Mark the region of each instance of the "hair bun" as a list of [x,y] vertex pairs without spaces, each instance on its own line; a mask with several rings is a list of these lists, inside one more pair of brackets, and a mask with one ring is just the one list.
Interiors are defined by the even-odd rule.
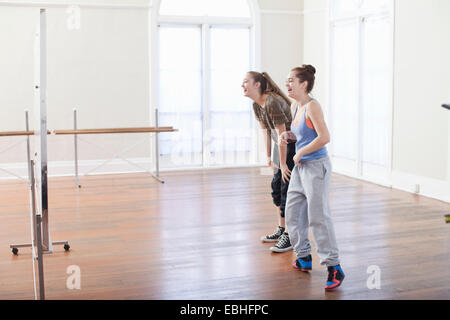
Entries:
[[314,68],[312,65],[303,65],[303,68],[307,70],[313,74],[314,76],[316,72],[315,66]]

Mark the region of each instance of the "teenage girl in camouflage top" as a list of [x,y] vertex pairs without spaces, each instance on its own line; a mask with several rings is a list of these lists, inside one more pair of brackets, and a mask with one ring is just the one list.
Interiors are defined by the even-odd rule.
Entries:
[[261,73],[251,71],[246,74],[242,86],[245,95],[254,101],[253,108],[255,116],[264,132],[266,138],[267,166],[274,168],[274,176],[271,185],[273,202],[277,208],[278,226],[273,234],[268,235],[261,238],[262,242],[277,242],[276,245],[270,248],[273,252],[284,252],[292,249],[288,233],[285,224],[285,208],[287,193],[291,171],[294,166],[293,158],[295,155],[295,142],[284,145],[278,145],[278,138],[283,132],[290,131],[292,118],[290,108],[291,101],[286,96],[274,82],[266,72]]

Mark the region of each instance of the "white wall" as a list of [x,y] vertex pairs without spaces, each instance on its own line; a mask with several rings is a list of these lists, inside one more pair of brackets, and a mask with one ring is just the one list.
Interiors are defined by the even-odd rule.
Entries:
[[[303,0],[283,0],[279,1],[263,0],[259,0],[261,15],[261,71],[269,72],[269,74],[282,90],[286,92],[285,81],[288,74],[291,69],[301,64],[303,60]],[[263,161],[260,163],[265,164],[266,154],[265,149],[264,138],[260,133],[259,140],[259,158]]]
[[[394,163],[394,169],[404,171],[408,173],[444,180],[447,174],[447,157],[442,156],[447,149],[448,136],[443,133],[447,130],[448,122],[444,109],[440,108],[441,104],[449,100],[450,80],[450,21],[447,16],[450,12],[450,2],[445,0],[396,0],[396,45],[395,82],[394,147],[397,152]],[[411,139],[411,133],[416,139]]]
[[277,1],[269,0],[258,0],[259,5],[262,11],[263,10],[284,11],[290,11],[291,13],[301,11],[303,10],[303,1],[305,0],[275,0]]
[[[450,10],[450,2],[446,0],[395,0],[395,30],[393,128],[393,162],[391,186],[414,193],[416,184],[420,185],[420,194],[450,202],[450,114],[439,106],[446,101],[450,101],[450,45],[450,21],[448,17]],[[328,98],[328,76],[325,71],[328,67],[328,54],[327,0],[305,0],[304,5],[305,14],[304,23],[305,34],[304,39],[304,60],[318,68],[315,96],[325,103]]]
[[280,87],[284,90],[284,82],[290,70],[294,67],[298,66],[303,60],[303,0],[287,0],[277,1],[259,0],[261,15],[261,33],[262,37],[261,44],[261,56],[262,71],[268,72]]
[[450,21],[448,17],[450,10],[450,2],[445,0],[397,0],[395,4],[395,69],[394,100],[394,135],[393,140],[394,156],[393,161],[394,179],[406,189],[408,185],[402,182],[402,178],[422,185],[426,192],[440,195],[439,197],[450,201],[450,182],[449,178],[450,160],[448,155],[450,118],[447,111],[439,106],[450,99],[450,44],[448,40],[450,36]]
[[[85,6],[80,6],[80,29],[69,29],[67,25],[70,15],[66,7],[49,6],[47,14],[48,34],[48,66],[47,70],[48,86],[47,94],[48,102],[47,109],[49,129],[73,129],[73,107],[78,109],[78,128],[97,128],[147,126],[150,124],[149,94],[148,29],[148,10],[145,5],[149,1],[97,1],[95,7],[92,2]],[[25,130],[24,109],[30,109],[30,126],[34,127],[33,83],[34,75],[34,32],[37,20],[37,7],[12,7],[0,6],[0,41],[5,45],[0,52],[0,107],[0,131]],[[143,134],[120,134],[115,135],[92,135],[80,137],[104,147],[107,151],[82,141],[78,143],[80,160],[93,160],[96,164],[103,159],[107,159],[139,140],[145,139],[139,146],[125,153],[126,158],[148,158],[150,154],[150,136]],[[48,136],[49,175],[73,173],[73,136]],[[7,169],[25,175],[25,142],[5,153],[0,154],[0,163]],[[20,137],[0,138],[0,150],[24,138]],[[55,1],[51,3],[61,3],[64,1]],[[107,171],[114,170],[111,166]],[[87,167],[80,171],[87,171]]]
[[325,114],[327,117],[328,98],[328,20],[327,0],[305,0],[304,5],[305,14],[304,17],[304,45],[303,60],[302,64],[312,64],[316,69],[316,77],[315,86],[312,93],[316,99],[320,102],[324,109]]

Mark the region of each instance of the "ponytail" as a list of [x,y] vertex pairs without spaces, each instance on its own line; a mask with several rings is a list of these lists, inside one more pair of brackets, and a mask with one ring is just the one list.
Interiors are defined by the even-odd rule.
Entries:
[[291,105],[291,101],[277,85],[268,74],[267,72],[263,72],[261,73],[253,71],[251,71],[247,73],[250,74],[255,82],[259,82],[260,84],[260,90],[261,94],[264,94],[275,95],[281,98],[289,105]]
[[285,94],[277,85],[268,74],[267,72],[262,72],[262,76],[267,80],[267,87],[265,93],[278,95],[280,97],[289,105],[291,105],[292,102],[291,101]]

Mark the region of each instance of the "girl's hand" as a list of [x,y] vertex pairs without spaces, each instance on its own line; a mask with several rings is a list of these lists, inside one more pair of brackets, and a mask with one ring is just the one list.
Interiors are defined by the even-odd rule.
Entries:
[[294,163],[299,166],[301,166],[301,162],[300,161],[303,155],[300,149],[295,155],[293,158]]
[[286,163],[279,165],[282,167],[280,168],[282,175],[282,181],[286,183],[290,181],[291,172],[286,164]]
[[296,136],[290,131],[285,131],[279,136],[278,141],[279,145],[282,146],[286,145],[292,142],[295,142],[296,140]]
[[267,159],[268,167],[273,168],[280,169],[276,163],[272,162],[270,157],[267,157]]
[[285,131],[281,133],[278,138],[278,143],[280,146],[284,146],[288,144],[287,142],[288,138],[288,135],[286,131]]

